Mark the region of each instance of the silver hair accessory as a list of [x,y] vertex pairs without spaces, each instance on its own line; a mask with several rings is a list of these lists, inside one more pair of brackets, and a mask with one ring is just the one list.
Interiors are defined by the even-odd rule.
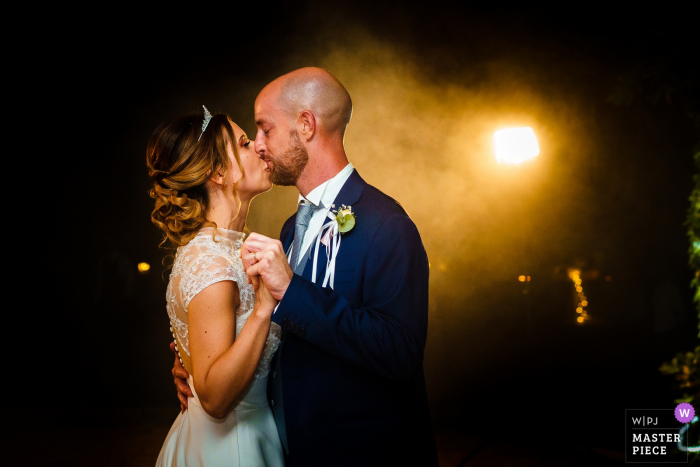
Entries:
[[206,107],[203,104],[204,114],[204,119],[202,127],[202,131],[199,138],[198,137],[198,141],[202,139],[201,138],[209,123],[212,117],[212,116]]

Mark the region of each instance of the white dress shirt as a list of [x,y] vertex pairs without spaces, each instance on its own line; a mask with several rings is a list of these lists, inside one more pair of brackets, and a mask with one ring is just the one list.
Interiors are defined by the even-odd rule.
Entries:
[[[332,209],[331,206],[334,202],[338,194],[354,170],[353,164],[348,163],[337,175],[315,188],[305,197],[300,193],[298,203],[309,203],[317,206],[322,203],[325,209],[314,212],[309,222],[309,225],[303,240],[299,257],[299,262],[305,256],[306,252],[313,242],[328,219],[327,214]],[[338,209],[341,207],[336,205],[334,209]],[[291,258],[291,252],[289,257]]]

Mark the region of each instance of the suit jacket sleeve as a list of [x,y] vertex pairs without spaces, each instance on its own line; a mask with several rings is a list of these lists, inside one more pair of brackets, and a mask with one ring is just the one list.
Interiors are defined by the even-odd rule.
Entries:
[[277,310],[271,318],[329,354],[372,372],[393,379],[407,378],[422,368],[423,354],[427,334],[429,269],[427,256],[415,225],[407,215],[393,214],[385,219],[376,231],[365,256],[362,271],[354,271],[362,284],[362,304],[354,308],[347,299],[331,289],[324,288],[298,275],[294,276]]

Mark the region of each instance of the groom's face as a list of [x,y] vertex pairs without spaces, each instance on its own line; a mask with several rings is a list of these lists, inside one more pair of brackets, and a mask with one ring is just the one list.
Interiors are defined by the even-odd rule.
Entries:
[[270,180],[274,185],[291,186],[296,184],[308,161],[308,152],[300,140],[297,131],[288,115],[274,105],[275,101],[263,91],[258,97],[255,104],[255,116],[257,128],[255,143],[255,149],[257,153],[265,162],[270,172]]

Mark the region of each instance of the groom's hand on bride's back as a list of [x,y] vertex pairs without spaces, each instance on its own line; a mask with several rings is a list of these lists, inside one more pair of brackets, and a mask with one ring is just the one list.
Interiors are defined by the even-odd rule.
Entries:
[[257,289],[257,282],[259,278],[263,278],[265,285],[273,297],[277,300],[281,300],[289,285],[293,276],[293,272],[289,265],[281,242],[256,233],[251,233],[242,246],[240,251],[241,259],[250,282]]
[[181,413],[188,409],[188,397],[194,397],[187,383],[189,377],[188,373],[179,361],[179,357],[175,348],[175,343],[171,341],[170,346],[171,351],[175,354],[175,359],[174,366],[172,370],[172,373],[174,377],[174,381],[177,391],[178,398],[181,404]]

